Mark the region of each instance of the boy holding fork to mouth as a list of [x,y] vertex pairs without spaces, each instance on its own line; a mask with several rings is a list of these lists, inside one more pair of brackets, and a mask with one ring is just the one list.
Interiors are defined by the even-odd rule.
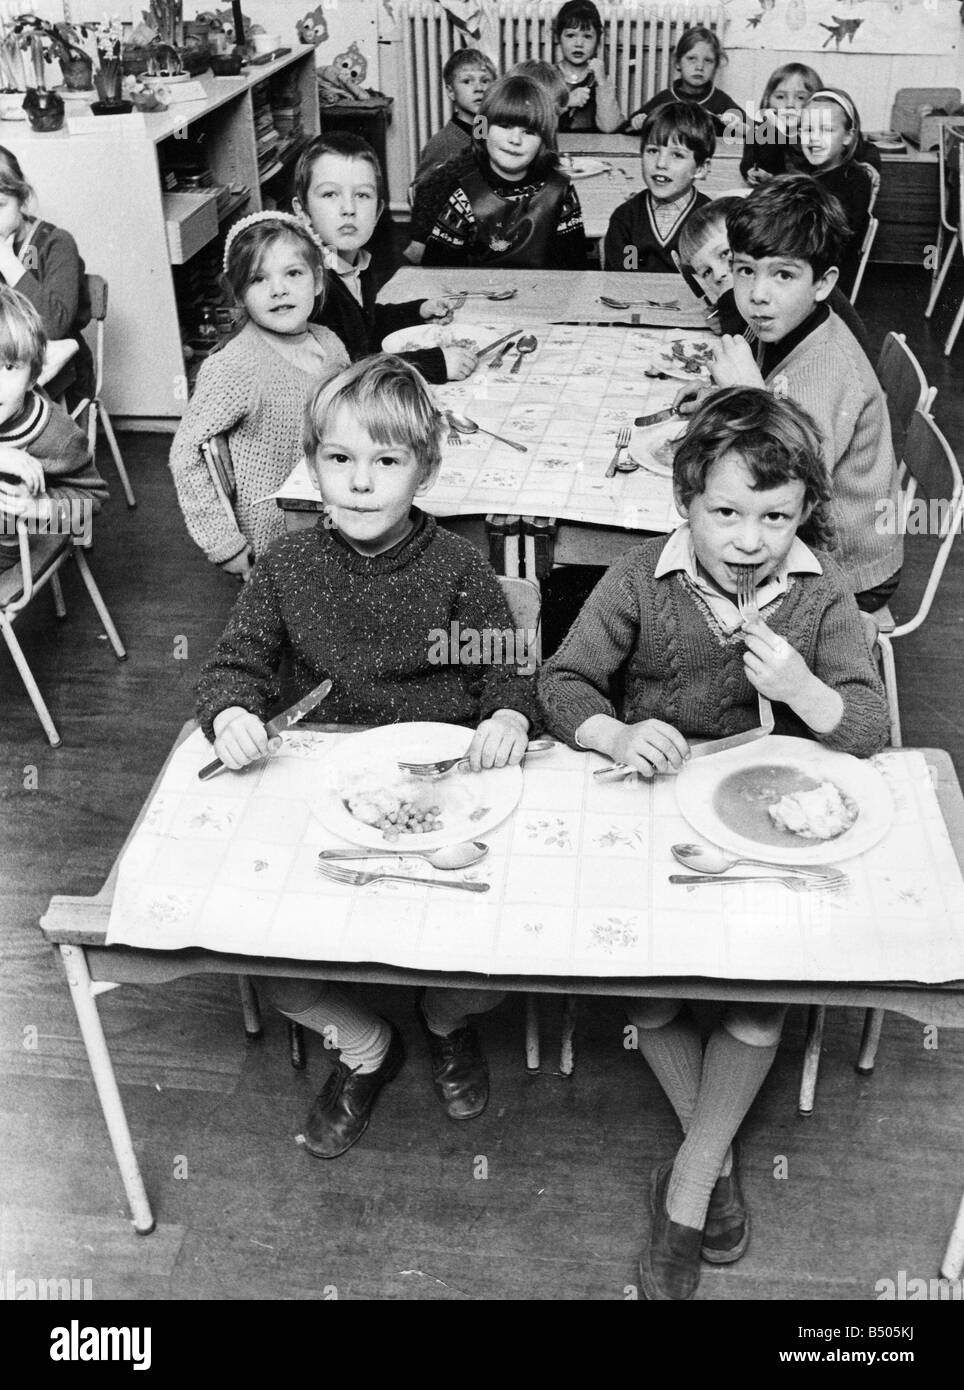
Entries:
[[[715,393],[698,409],[674,455],[674,494],[686,522],[669,537],[649,540],[614,563],[594,590],[562,645],[539,672],[539,696],[549,731],[573,746],[596,750],[648,777],[678,771],[689,754],[688,738],[726,738],[758,724],[758,695],[779,703],[777,731],[811,736],[830,748],[868,757],[887,741],[887,702],[853,597],[832,558],[805,545],[801,530],[823,546],[832,540],[827,523],[829,488],[814,423],[801,408],[758,388],[734,388]],[[686,1139],[674,1159],[652,1173],[652,1231],[640,1268],[643,1295],[650,1300],[691,1300],[699,1283],[700,1259],[720,1265],[740,1259],[749,1241],[749,1217],[734,1164],[733,1141],[774,1060],[786,1005],[730,1004],[703,1052],[698,1030],[677,999],[633,1000],[625,1006],[639,1046],[677,1114]],[[743,618],[734,600],[739,569],[753,568],[757,614]]]
[[[378,725],[427,720],[475,727],[468,754],[472,771],[519,763],[536,713],[530,682],[490,652],[487,660],[441,662],[432,635],[456,624],[464,631],[511,631],[512,622],[495,575],[473,545],[447,532],[413,503],[431,487],[440,467],[441,432],[447,428],[418,372],[400,357],[380,355],[355,364],[319,388],[307,409],[303,444],[327,510],[323,524],[277,541],[263,554],[199,680],[198,720],[225,766],[236,770],[266,755],[268,740],[263,721],[276,698],[282,654],[290,655],[297,695],[304,695],[328,675],[335,682],[324,713],[334,723]],[[397,1073],[405,1059],[401,1034],[395,1025],[373,1013],[352,992],[312,980],[263,980],[262,988],[283,1013],[334,1042],[339,1059],[306,1119],[305,1146],[316,1158],[333,1159],[347,1151],[365,1132],[377,1094]],[[496,1007],[503,995],[486,991],[431,988],[416,1007],[429,1047],[436,1093],[453,1121],[480,1115],[488,1100],[488,1071],[478,1038],[466,1016]]]

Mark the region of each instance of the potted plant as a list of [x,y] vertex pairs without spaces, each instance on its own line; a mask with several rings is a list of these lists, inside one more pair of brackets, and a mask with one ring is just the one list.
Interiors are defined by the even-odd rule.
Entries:
[[29,40],[34,35],[39,36],[44,43],[44,58],[47,62],[56,57],[61,69],[66,90],[89,91],[93,85],[93,58],[90,52],[82,46],[82,40],[87,38],[87,31],[83,27],[78,31],[72,25],[65,23],[52,23],[31,14],[24,14],[17,17],[14,26],[15,33]]

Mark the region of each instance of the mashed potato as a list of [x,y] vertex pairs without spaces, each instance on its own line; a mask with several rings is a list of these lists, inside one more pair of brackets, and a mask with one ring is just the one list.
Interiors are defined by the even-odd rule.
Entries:
[[839,836],[853,825],[858,815],[858,807],[852,799],[845,796],[834,783],[825,780],[813,789],[785,795],[768,807],[769,815],[777,826],[805,839],[826,840]]

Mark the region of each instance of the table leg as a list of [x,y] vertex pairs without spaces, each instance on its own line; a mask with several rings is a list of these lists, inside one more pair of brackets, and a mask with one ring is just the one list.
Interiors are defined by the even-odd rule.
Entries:
[[548,576],[554,566],[554,546],[557,523],[555,518],[547,517],[526,516],[522,517],[522,531],[524,539],[524,561],[526,577],[540,583]]
[[486,525],[489,541],[489,550],[490,562],[498,575],[511,578],[520,577],[520,555],[519,534],[521,526],[521,520],[517,515],[489,514],[486,518]]
[[149,1235],[155,1229],[155,1222],[143,1182],[93,992],[93,986],[83,948],[60,944],[60,949],[68,984],[87,1052],[93,1078],[132,1215],[135,1231],[142,1235]]
[[560,1052],[560,1070],[563,1076],[570,1076],[574,1068],[574,1049],[573,1040],[576,1018],[576,996],[572,994],[566,994],[564,998]]
[[809,1008],[807,1037],[805,1045],[798,1110],[801,1115],[807,1116],[812,1114],[820,1059],[826,1010],[825,1006],[815,1004]]
[[538,996],[533,994],[527,994],[525,998],[526,1018],[526,1061],[527,1069],[531,1072],[538,1072],[540,1068],[540,1033],[538,1003]]
[[964,1197],[962,1199],[941,1266],[941,1275],[947,1279],[960,1280],[964,1271]]

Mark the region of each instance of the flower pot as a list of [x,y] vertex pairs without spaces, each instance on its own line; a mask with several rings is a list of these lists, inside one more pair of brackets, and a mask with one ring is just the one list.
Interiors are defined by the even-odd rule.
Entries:
[[38,132],[52,132],[60,130],[64,125],[65,110],[62,98],[54,92],[32,88],[27,91],[23,106],[32,129]]
[[64,86],[68,91],[88,91],[93,89],[93,65],[90,60],[78,58],[62,58],[60,62]]
[[101,67],[94,76],[98,97],[98,105],[117,105],[122,99],[122,72],[119,60],[110,59],[103,62]]
[[133,102],[129,100],[118,100],[116,101],[99,101],[91,103],[90,107],[91,113],[98,116],[119,115],[129,114],[134,110]]

